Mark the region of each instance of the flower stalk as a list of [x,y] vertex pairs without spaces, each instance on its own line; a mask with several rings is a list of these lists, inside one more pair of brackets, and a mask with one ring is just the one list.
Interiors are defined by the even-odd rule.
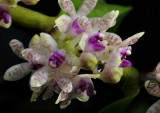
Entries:
[[14,9],[10,9],[11,13],[12,19],[15,23],[28,28],[37,30],[45,32],[48,32],[54,27],[55,23],[55,19],[57,18],[53,17],[50,17],[43,14],[29,9],[19,6],[18,6]]

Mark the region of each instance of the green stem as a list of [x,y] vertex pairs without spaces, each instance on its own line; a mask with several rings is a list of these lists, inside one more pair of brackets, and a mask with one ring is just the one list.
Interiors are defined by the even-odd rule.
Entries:
[[45,15],[29,9],[19,6],[18,6],[14,9],[9,10],[11,11],[11,14],[13,22],[14,22],[22,26],[33,29],[45,32],[49,32],[53,28],[55,24],[55,19],[57,18],[53,17],[50,17]]

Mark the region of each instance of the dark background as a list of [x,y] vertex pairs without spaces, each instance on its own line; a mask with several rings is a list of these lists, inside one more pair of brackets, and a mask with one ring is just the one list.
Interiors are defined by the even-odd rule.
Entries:
[[[7,112],[11,113],[37,113],[35,112],[44,113],[66,113],[64,112],[73,113],[85,113],[90,112],[95,113],[106,105],[110,103],[123,97],[122,91],[120,89],[118,85],[106,84],[98,80],[93,80],[95,87],[96,92],[97,90],[97,95],[90,98],[90,100],[86,103],[79,102],[78,100],[73,100],[71,104],[68,108],[64,110],[60,110],[59,105],[55,105],[54,103],[58,95],[56,94],[50,99],[44,102],[40,97],[37,102],[30,103],[30,98],[32,93],[29,87],[29,76],[26,77],[19,81],[15,82],[8,82],[2,80],[4,72],[10,67],[23,61],[13,54],[8,44],[11,39],[17,39],[23,42],[25,47],[27,47],[29,41],[34,34],[40,32],[30,30],[17,25],[13,23],[10,29],[0,28],[0,50],[1,48],[0,57],[0,103],[1,113]],[[129,14],[124,20],[121,25],[117,33],[124,39],[138,32],[145,31],[145,34],[133,47],[132,55],[127,58],[134,64],[132,65],[142,72],[147,72],[152,71],[157,64],[160,60],[160,53],[159,49],[160,43],[159,38],[159,25],[158,16],[160,16],[159,9],[159,5],[158,0],[151,0],[153,1],[147,0],[105,0],[109,3],[117,4],[127,6],[132,6],[133,10]],[[29,8],[45,14],[51,16],[56,16],[59,11],[59,7],[56,0],[42,0],[35,6],[26,6],[21,3],[19,4]],[[144,96],[149,97],[149,95],[143,89]]]

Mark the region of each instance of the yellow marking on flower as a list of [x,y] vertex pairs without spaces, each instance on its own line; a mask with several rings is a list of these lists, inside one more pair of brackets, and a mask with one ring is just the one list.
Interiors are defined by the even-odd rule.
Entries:
[[30,42],[31,45],[36,45],[40,43],[40,38],[37,34],[33,36]]
[[114,82],[115,83],[119,82],[123,74],[123,73],[122,69],[121,69],[117,67],[112,70],[113,74],[113,78]]
[[108,46],[107,47],[109,51],[113,51],[114,47],[115,46],[110,45]]
[[85,90],[83,93],[83,95],[78,96],[77,99],[83,102],[87,102],[89,100],[89,96],[87,94]]
[[94,70],[98,63],[98,59],[97,61],[96,57],[91,57],[87,59],[87,67],[88,67],[92,70]]

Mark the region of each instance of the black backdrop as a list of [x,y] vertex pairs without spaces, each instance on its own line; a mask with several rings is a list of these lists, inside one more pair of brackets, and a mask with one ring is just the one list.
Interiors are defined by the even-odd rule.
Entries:
[[[97,91],[97,95],[90,98],[90,99],[87,103],[83,103],[76,100],[74,100],[68,108],[64,110],[60,110],[58,105],[54,105],[55,100],[57,96],[56,94],[50,99],[44,102],[40,97],[37,102],[30,103],[30,99],[31,93],[29,86],[29,76],[26,77],[19,81],[15,82],[7,82],[2,80],[4,72],[11,66],[19,63],[23,61],[13,54],[8,44],[10,40],[14,38],[19,40],[23,42],[25,47],[27,47],[29,41],[34,34],[39,32],[23,28],[13,23],[10,29],[0,28],[0,50],[1,48],[0,57],[0,103],[1,113],[7,112],[18,113],[37,113],[35,112],[44,113],[57,113],[55,112],[64,113],[66,112],[71,113],[86,113],[92,111],[92,113],[96,113],[100,109],[106,105],[114,101],[123,97],[123,95],[118,85],[105,84],[98,80],[93,81],[95,85],[95,90]],[[124,20],[121,25],[117,33],[122,37],[126,38],[138,32],[145,31],[145,34],[133,47],[132,55],[128,59],[132,61],[134,67],[138,69],[143,72],[152,71],[157,64],[160,60],[160,56],[159,47],[160,46],[159,39],[159,25],[158,16],[160,16],[159,9],[159,5],[158,0],[151,0],[153,1],[145,0],[105,0],[109,3],[112,3],[121,5],[132,6],[133,10],[129,14]],[[26,6],[21,3],[20,4],[24,6],[29,8],[51,16],[55,16],[59,12],[59,8],[56,0],[42,0],[35,6]],[[143,89],[145,95],[149,96]]]

